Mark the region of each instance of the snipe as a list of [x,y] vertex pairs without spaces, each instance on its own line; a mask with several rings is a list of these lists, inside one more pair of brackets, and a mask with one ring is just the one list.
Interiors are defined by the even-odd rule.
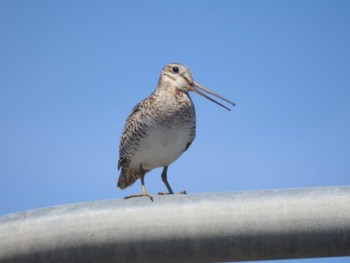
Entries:
[[191,72],[186,66],[179,64],[168,64],[163,69],[157,86],[153,93],[148,97],[135,106],[127,119],[120,141],[118,167],[121,171],[117,184],[118,188],[123,189],[133,184],[140,177],[142,188],[141,194],[127,196],[126,198],[144,196],[151,198],[153,200],[151,195],[146,190],[144,180],[145,174],[155,168],[159,167],[163,167],[161,177],[168,190],[168,194],[174,193],[167,179],[167,172],[168,166],[181,156],[190,146],[195,137],[196,131],[196,126],[195,109],[192,101],[189,95],[190,91],[194,92],[229,110],[229,108],[218,102],[201,91],[203,91],[210,94],[235,106],[234,103],[218,94],[211,91],[195,82],[192,77]]

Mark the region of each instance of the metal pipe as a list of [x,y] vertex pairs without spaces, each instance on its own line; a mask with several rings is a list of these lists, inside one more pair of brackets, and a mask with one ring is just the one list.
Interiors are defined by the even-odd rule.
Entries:
[[153,202],[148,198],[133,198],[126,200],[112,200],[73,204],[52,207],[0,216],[0,262],[138,262],[215,262],[319,257],[350,256],[350,186],[314,188],[235,192],[231,193],[208,193],[187,195],[155,196]]

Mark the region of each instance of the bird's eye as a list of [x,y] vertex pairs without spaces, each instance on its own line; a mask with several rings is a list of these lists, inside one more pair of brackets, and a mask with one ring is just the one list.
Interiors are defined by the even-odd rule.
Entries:
[[172,69],[172,70],[174,73],[178,73],[179,71],[178,67],[176,66],[175,65]]

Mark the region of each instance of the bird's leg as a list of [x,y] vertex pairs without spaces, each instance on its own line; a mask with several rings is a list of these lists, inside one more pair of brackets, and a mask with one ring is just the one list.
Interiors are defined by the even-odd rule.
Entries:
[[142,169],[142,173],[140,177],[142,189],[142,193],[140,194],[136,194],[127,196],[126,195],[124,199],[127,199],[135,197],[149,197],[152,202],[153,200],[153,198],[146,190],[144,182],[145,172],[142,167],[142,165],[140,165],[140,169]]
[[163,195],[170,194],[174,194],[173,190],[171,188],[170,184],[168,183],[167,176],[167,172],[168,166],[164,166],[161,176],[163,182],[167,188],[168,192],[169,193],[165,193],[161,192],[158,194]]
[[[157,194],[161,195],[165,195],[174,194],[173,190],[172,190],[170,185],[167,179],[167,172],[168,166],[165,166],[163,169],[161,176],[162,180],[167,188],[168,192],[167,193],[161,192]],[[183,192],[179,192],[178,194],[186,194],[186,191],[181,191]]]

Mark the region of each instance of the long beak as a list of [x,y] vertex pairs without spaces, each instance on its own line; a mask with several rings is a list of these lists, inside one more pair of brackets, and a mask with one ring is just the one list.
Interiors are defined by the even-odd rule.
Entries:
[[233,106],[235,106],[235,103],[210,90],[200,85],[194,81],[193,82],[191,86],[190,85],[190,90],[208,99],[217,104],[230,111],[231,109],[222,104],[208,96],[204,93],[195,88],[196,87],[218,98],[222,100],[227,102]]

